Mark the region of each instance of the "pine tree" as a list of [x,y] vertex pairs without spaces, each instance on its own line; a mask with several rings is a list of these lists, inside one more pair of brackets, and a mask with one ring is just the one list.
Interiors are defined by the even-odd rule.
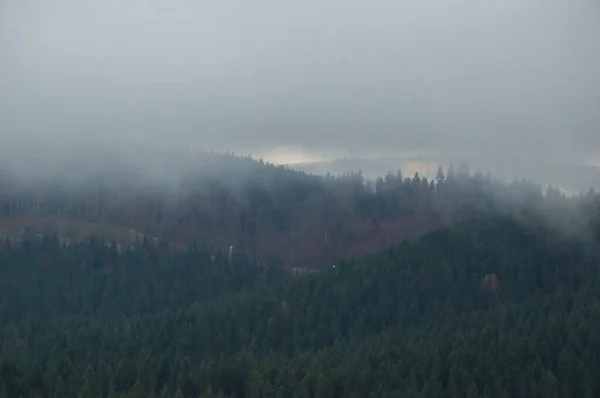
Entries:
[[444,184],[446,179],[446,177],[444,173],[443,167],[440,165],[438,168],[436,175],[436,180],[438,188]]

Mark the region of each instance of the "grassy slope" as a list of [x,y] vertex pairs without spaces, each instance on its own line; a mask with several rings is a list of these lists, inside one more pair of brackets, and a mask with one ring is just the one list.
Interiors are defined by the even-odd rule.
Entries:
[[24,233],[34,234],[55,234],[64,241],[78,241],[93,236],[116,242],[121,245],[129,245],[135,242],[136,238],[140,238],[141,234],[132,228],[128,228],[103,222],[92,222],[79,219],[73,217],[57,215],[50,216],[34,215],[20,215],[0,218],[0,239],[4,240],[8,238],[12,241],[19,241]]

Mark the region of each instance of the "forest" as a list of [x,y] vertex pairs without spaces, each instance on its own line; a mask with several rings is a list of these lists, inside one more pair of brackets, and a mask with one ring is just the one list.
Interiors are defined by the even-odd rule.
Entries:
[[[55,233],[24,235],[17,242],[8,238],[0,246],[0,397],[129,397],[221,398],[280,397],[307,398],[344,397],[600,397],[598,350],[600,346],[600,199],[594,191],[570,198],[551,186],[546,189],[525,181],[506,183],[462,166],[440,169],[435,180],[395,172],[374,181],[364,181],[360,173],[319,177],[231,155],[207,154],[228,167],[228,174],[188,173],[176,190],[106,178],[102,184],[24,186],[5,178],[0,193],[3,220],[19,214],[51,215],[134,227],[144,235],[125,247],[109,237],[91,236],[68,242]],[[306,266],[318,272],[294,277],[291,266]]]
[[[125,163],[80,173],[59,173],[33,183],[0,170],[0,234],[10,220],[26,215],[47,219],[58,225],[70,220],[131,228],[140,234],[162,239],[175,248],[185,249],[194,243],[211,250],[228,251],[230,246],[265,262],[279,261],[284,267],[318,268],[324,263],[353,258],[417,237],[428,231],[449,226],[474,215],[519,212],[523,209],[552,214],[547,218],[559,223],[561,228],[580,229],[581,220],[588,222],[588,208],[598,195],[593,191],[570,200],[555,187],[543,188],[529,181],[500,181],[488,173],[471,172],[467,164],[439,168],[436,178],[428,179],[418,174],[409,176],[400,171],[392,172],[373,181],[365,179],[359,169],[340,176],[317,176],[245,157],[205,152],[191,165],[163,167],[170,171],[162,179]],[[133,244],[130,239],[121,239],[113,233],[94,232],[101,238],[121,244]],[[55,228],[42,228],[40,233],[55,234]],[[88,238],[89,232],[81,232],[79,238]],[[582,208],[585,215],[577,214]]]

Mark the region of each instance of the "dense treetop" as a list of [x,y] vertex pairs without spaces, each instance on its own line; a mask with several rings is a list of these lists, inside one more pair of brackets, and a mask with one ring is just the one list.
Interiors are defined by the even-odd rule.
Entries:
[[306,277],[293,278],[243,257],[230,260],[222,254],[213,256],[195,249],[181,255],[147,244],[120,254],[102,242],[93,241],[62,249],[55,238],[3,247],[0,262],[3,290],[2,313],[2,378],[7,396],[36,393],[46,396],[221,396],[251,397],[274,396],[328,397],[333,396],[457,396],[467,392],[471,396],[594,396],[599,392],[594,371],[599,365],[595,355],[600,281],[598,243],[568,238],[541,225],[526,226],[507,217],[487,217],[470,221],[354,261],[345,261]]
[[[190,397],[317,397],[594,397],[600,395],[598,351],[600,347],[600,206],[595,192],[570,199],[551,188],[545,192],[526,182],[507,184],[461,169],[430,181],[393,174],[369,184],[357,174],[320,178],[246,160],[238,160],[257,169],[254,183],[243,186],[215,180],[212,186],[190,182],[186,192],[153,191],[125,191],[118,201],[97,195],[117,194],[118,190],[81,191],[75,196],[51,196],[52,191],[3,191],[5,218],[18,212],[67,213],[74,217],[126,223],[129,209],[138,209],[131,217],[153,230],[164,239],[138,238],[130,247],[97,237],[69,243],[57,235],[24,234],[21,241],[7,240],[0,247],[0,397]],[[318,272],[296,278],[285,270],[284,251],[243,250],[262,241],[288,245],[314,261]],[[228,231],[228,211],[235,212],[240,233],[235,248],[220,250],[215,241],[200,239],[205,234]],[[175,248],[165,240],[168,224],[183,216],[193,238]],[[336,229],[319,228],[321,218],[324,226],[338,225],[341,252],[328,253],[326,239],[334,240]],[[291,222],[277,231],[272,214],[289,214]],[[143,199],[133,204],[127,192],[136,192]],[[361,241],[375,236],[379,242],[368,245]],[[411,234],[396,236],[402,228],[411,230]],[[226,226],[214,227],[220,216]]]
[[[143,234],[157,237],[184,248],[195,241],[203,247],[225,251],[231,246],[266,262],[276,258],[288,267],[315,267],[343,258],[349,259],[420,235],[426,232],[478,214],[519,211],[525,206],[531,211],[546,212],[555,221],[574,219],[573,206],[580,210],[582,201],[591,200],[595,193],[569,200],[556,189],[550,188],[545,192],[534,184],[518,180],[509,184],[480,173],[471,173],[465,164],[439,171],[435,179],[429,180],[418,175],[408,176],[399,171],[371,181],[366,181],[360,171],[347,173],[341,177],[311,175],[232,154],[206,153],[191,160],[163,159],[149,171],[134,167],[117,166],[86,172],[75,169],[34,184],[16,180],[8,172],[0,182],[0,231],[3,219],[28,214],[64,219],[69,217],[92,222],[103,222],[134,229]],[[105,239],[112,240],[116,237],[107,233]],[[561,227],[569,226],[567,222],[561,222]]]

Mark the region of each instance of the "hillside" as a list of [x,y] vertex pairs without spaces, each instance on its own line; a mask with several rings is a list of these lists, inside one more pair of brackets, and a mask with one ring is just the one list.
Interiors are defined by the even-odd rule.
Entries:
[[66,243],[77,242],[90,237],[97,237],[102,238],[108,241],[114,241],[120,245],[128,246],[132,244],[143,237],[140,233],[131,228],[127,228],[117,225],[104,222],[92,222],[70,216],[60,215],[48,215],[25,214],[8,216],[0,218],[0,239],[4,242],[7,238],[13,242],[18,242],[26,236],[35,237],[42,235],[57,235],[60,239]]
[[[283,275],[257,279],[253,264],[241,258],[230,264],[225,256],[213,263],[209,254],[193,249],[186,255],[173,257],[151,245],[120,255],[99,243],[61,250],[54,239],[9,248],[0,252],[0,280],[20,288],[5,295],[0,306],[3,316],[0,390],[6,396],[35,394],[39,396],[166,397],[472,397],[528,396],[533,397],[597,396],[600,391],[596,376],[600,363],[594,353],[600,346],[596,331],[600,315],[597,303],[600,296],[600,240],[574,240],[538,224],[524,225],[508,217],[481,217],[357,260],[343,262],[307,277],[293,279]],[[52,276],[53,263],[62,265],[60,273]]]
[[431,179],[435,177],[438,165],[460,164],[466,161],[473,170],[493,170],[495,175],[509,181],[522,178],[540,182],[543,185],[551,185],[560,187],[568,192],[584,192],[590,189],[600,189],[600,167],[596,165],[583,164],[572,161],[547,160],[542,161],[524,158],[515,158],[506,156],[496,157],[489,155],[485,157],[467,156],[432,155],[420,154],[422,155],[386,156],[367,158],[347,158],[328,161],[295,163],[287,165],[295,169],[310,173],[324,175],[328,173],[335,175],[340,175],[350,170],[356,171],[361,170],[366,177],[375,178],[386,173],[390,170],[402,170],[411,175],[417,172],[421,175]]
[[[437,175],[435,179],[395,172],[373,181],[366,180],[360,171],[336,177],[320,177],[244,157],[205,153],[192,159],[179,159],[181,165],[167,164],[167,159],[157,160],[152,170],[121,165],[86,172],[85,168],[77,169],[78,176],[61,173],[34,184],[5,175],[0,184],[0,229],[14,237],[16,231],[29,228],[47,233],[55,231],[63,239],[81,239],[91,234],[126,245],[130,245],[133,236],[146,235],[167,241],[178,247],[185,247],[193,242],[213,250],[228,250],[230,246],[264,261],[277,260],[286,267],[315,268],[342,258],[350,259],[423,234],[475,215],[510,207],[511,211],[526,203],[537,208],[544,200],[539,187],[525,183],[505,184],[494,179],[460,169]],[[155,172],[165,163],[161,178]]]

